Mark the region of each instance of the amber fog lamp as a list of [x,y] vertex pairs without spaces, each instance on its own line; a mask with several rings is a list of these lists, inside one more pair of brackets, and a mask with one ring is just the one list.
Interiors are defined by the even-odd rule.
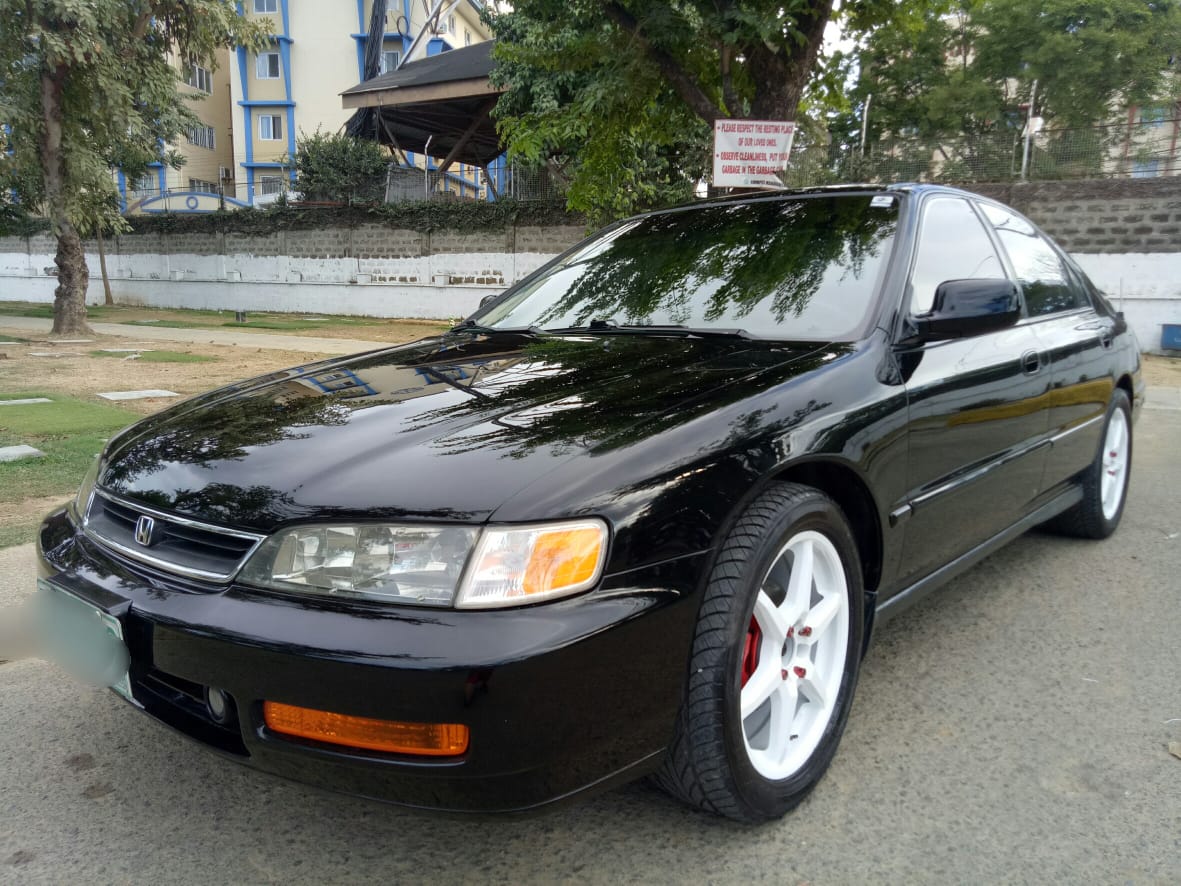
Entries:
[[434,756],[455,756],[467,751],[470,736],[468,727],[461,724],[446,724],[402,722],[347,715],[267,701],[264,705],[264,721],[268,729],[279,734],[361,749],[403,754]]

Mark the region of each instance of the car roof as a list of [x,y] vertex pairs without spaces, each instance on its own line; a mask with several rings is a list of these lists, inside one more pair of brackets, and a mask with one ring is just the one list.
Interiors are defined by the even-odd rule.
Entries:
[[770,190],[754,193],[722,195],[636,215],[632,219],[661,214],[688,211],[709,206],[736,205],[792,199],[801,197],[870,194],[891,194],[901,196],[920,196],[930,193],[944,193],[982,199],[990,199],[979,194],[951,186],[916,182],[894,183],[852,183]]

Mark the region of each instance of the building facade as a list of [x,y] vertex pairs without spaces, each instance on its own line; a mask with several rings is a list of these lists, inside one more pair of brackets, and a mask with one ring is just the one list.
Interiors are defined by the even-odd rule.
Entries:
[[144,176],[133,180],[119,170],[116,174],[124,212],[181,212],[210,211],[219,207],[223,195],[232,201],[235,195],[234,135],[228,52],[222,52],[217,67],[204,67],[175,55],[171,60],[182,81],[178,91],[192,98],[189,105],[198,118],[198,123],[168,148],[184,158],[184,164],[178,170],[160,163],[152,164]]
[[[233,133],[233,174],[236,197],[252,205],[269,202],[287,189],[293,173],[286,161],[295,154],[299,133],[337,132],[350,114],[341,107],[340,93],[363,79],[364,49],[368,35],[373,0],[243,0],[243,10],[249,17],[270,19],[273,35],[267,47],[257,53],[241,48],[231,54],[228,69]],[[444,4],[438,31],[427,35],[415,52],[416,59],[491,38],[489,30],[481,21],[479,0],[462,0]],[[389,0],[383,33],[382,71],[393,69],[427,22],[429,6],[421,0]],[[462,196],[481,196],[477,170],[465,167],[448,174],[448,189]],[[431,159],[410,155],[408,164],[426,170],[435,166]]]

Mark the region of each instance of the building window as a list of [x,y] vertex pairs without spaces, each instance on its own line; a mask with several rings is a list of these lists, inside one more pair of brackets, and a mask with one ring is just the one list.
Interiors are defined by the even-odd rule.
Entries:
[[256,79],[278,79],[280,75],[280,62],[279,53],[275,52],[259,53],[256,60]]
[[1151,126],[1155,128],[1163,126],[1165,122],[1169,119],[1168,109],[1163,106],[1142,107],[1139,114],[1140,123]]
[[276,13],[278,10],[278,0],[254,0],[253,8],[255,13],[264,14]]
[[400,61],[401,55],[400,51],[392,50],[382,52],[379,73],[383,74],[395,71]]
[[158,190],[158,179],[155,173],[149,172],[134,180],[131,184],[130,189],[135,192],[140,193],[146,193],[153,192]]
[[259,120],[258,136],[260,140],[282,140],[282,117],[279,115],[260,115]]
[[215,149],[215,131],[213,127],[203,126],[198,126],[188,131],[188,141],[193,145],[211,150]]
[[218,193],[218,186],[215,182],[199,179],[191,178],[188,180],[189,190],[212,193]]
[[1132,175],[1133,178],[1152,178],[1161,176],[1161,166],[1159,157],[1158,158],[1136,161],[1133,166]]
[[258,191],[262,195],[273,195],[285,192],[286,182],[285,177],[280,175],[262,175],[259,179]]
[[471,34],[470,30],[465,28],[464,37],[464,46],[470,46],[472,42]]
[[186,77],[187,84],[206,93],[211,93],[212,89],[212,83],[211,72],[207,69],[195,63],[191,63],[188,67],[188,71]]

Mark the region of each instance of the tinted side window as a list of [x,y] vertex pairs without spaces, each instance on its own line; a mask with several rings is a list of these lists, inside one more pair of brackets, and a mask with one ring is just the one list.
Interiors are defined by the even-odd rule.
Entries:
[[1003,246],[1013,264],[1016,275],[1024,291],[1029,316],[1043,315],[1087,306],[1087,297],[1081,286],[1067,270],[1059,256],[1045,239],[1030,225],[1022,219],[997,207],[984,204],[983,209],[986,216],[996,229]]
[[1005,278],[1005,273],[982,224],[965,199],[940,197],[929,201],[925,206],[915,261],[911,276],[911,295],[910,310],[912,314],[922,314],[931,311],[936,289],[940,283],[956,279]]

